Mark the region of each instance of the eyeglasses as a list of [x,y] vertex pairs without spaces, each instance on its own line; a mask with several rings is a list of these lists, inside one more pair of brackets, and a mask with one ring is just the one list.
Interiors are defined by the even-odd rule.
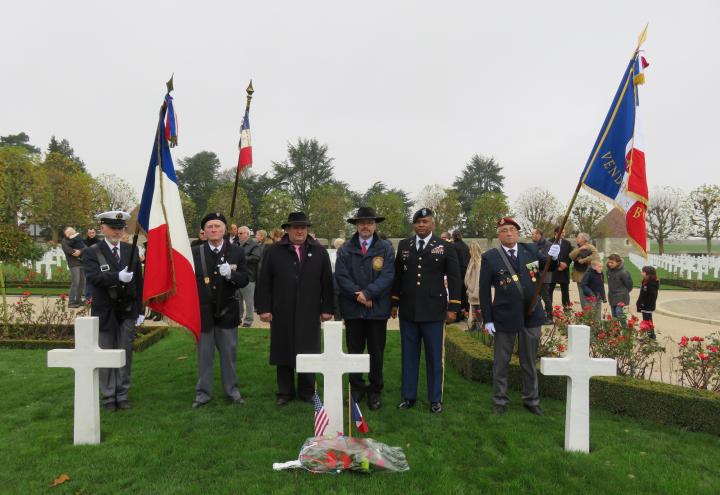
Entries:
[[496,231],[499,233],[510,233],[517,232],[517,229],[514,227],[507,227],[503,228],[500,228]]

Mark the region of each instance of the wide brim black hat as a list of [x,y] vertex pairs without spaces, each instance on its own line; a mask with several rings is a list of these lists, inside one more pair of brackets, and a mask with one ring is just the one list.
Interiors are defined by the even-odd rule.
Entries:
[[285,229],[290,226],[305,226],[307,227],[312,226],[304,212],[293,212],[289,214],[287,222],[286,222],[281,225],[281,228]]
[[377,223],[383,222],[386,217],[376,216],[374,209],[371,207],[360,207],[354,217],[347,219],[347,223],[356,224],[360,220],[373,220]]

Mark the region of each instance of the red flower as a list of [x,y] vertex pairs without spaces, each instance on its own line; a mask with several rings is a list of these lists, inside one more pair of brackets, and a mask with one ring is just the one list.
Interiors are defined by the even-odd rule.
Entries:
[[697,336],[693,336],[690,340],[694,342],[700,342],[704,341],[704,338]]
[[710,356],[702,352],[698,354],[699,359],[703,361],[707,361],[710,357]]
[[60,296],[59,296],[62,301],[65,301],[67,299],[67,295],[63,293],[64,294],[60,294]]
[[679,344],[680,346],[685,347],[687,346],[689,340],[688,339],[686,336],[683,336]]
[[655,324],[651,321],[649,321],[643,320],[640,324],[640,328],[639,326],[640,331],[649,331],[653,329]]
[[584,314],[583,312],[576,312],[575,315],[575,316],[579,318],[585,315]]
[[27,290],[25,290],[22,295],[25,297],[27,297],[31,295],[31,292]]
[[601,332],[598,334],[598,338],[600,339],[604,339],[606,337],[606,333],[605,332]]
[[622,307],[626,306],[625,305],[625,303],[623,302],[619,302],[617,305],[617,306]]
[[588,312],[592,310],[592,306],[588,305],[582,307],[583,311]]
[[559,305],[555,305],[554,308],[556,310],[560,310],[563,308]]
[[560,352],[564,352],[566,348],[566,346],[562,344],[558,345],[558,351]]
[[586,297],[586,300],[590,302],[596,302],[597,300],[598,299],[594,296],[590,296]]
[[708,346],[708,350],[712,353],[714,353],[718,352],[718,347],[714,346]]

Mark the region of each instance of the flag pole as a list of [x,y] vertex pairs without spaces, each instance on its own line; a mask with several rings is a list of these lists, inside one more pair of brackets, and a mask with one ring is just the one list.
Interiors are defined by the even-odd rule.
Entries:
[[[592,152],[591,157],[578,182],[572,197],[565,212],[563,219],[555,236],[553,244],[559,243],[575,202],[580,190],[590,171],[593,165],[601,147],[603,145],[616,116],[624,95],[632,78],[633,67],[631,63],[630,69],[625,76],[625,83],[621,94],[617,101],[610,117],[601,137]],[[532,298],[527,313],[528,316],[534,312],[543,283],[545,276],[549,270],[551,259],[547,257],[542,271],[540,275]],[[640,48],[647,36],[648,23],[638,37],[638,42],[636,47],[633,52],[632,61],[637,57]]]
[[[239,162],[236,168],[236,172],[233,193],[231,205],[230,216],[232,218],[234,217],[236,202],[237,191],[239,182],[240,168],[240,164]],[[246,91],[247,96],[246,99],[246,103],[245,114],[247,114],[249,110],[254,91],[251,79]]]
[[351,423],[352,419],[352,404],[351,385],[349,381],[348,382],[348,433],[346,436],[352,437],[352,427]]

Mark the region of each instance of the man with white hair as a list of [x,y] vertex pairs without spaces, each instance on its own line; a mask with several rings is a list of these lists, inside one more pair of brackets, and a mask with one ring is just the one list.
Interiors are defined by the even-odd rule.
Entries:
[[61,247],[66,257],[67,262],[71,275],[71,285],[68,300],[68,308],[79,308],[82,304],[82,296],[85,290],[85,277],[83,271],[82,253],[87,246],[73,227],[69,226],[64,229],[64,236],[61,242]]

